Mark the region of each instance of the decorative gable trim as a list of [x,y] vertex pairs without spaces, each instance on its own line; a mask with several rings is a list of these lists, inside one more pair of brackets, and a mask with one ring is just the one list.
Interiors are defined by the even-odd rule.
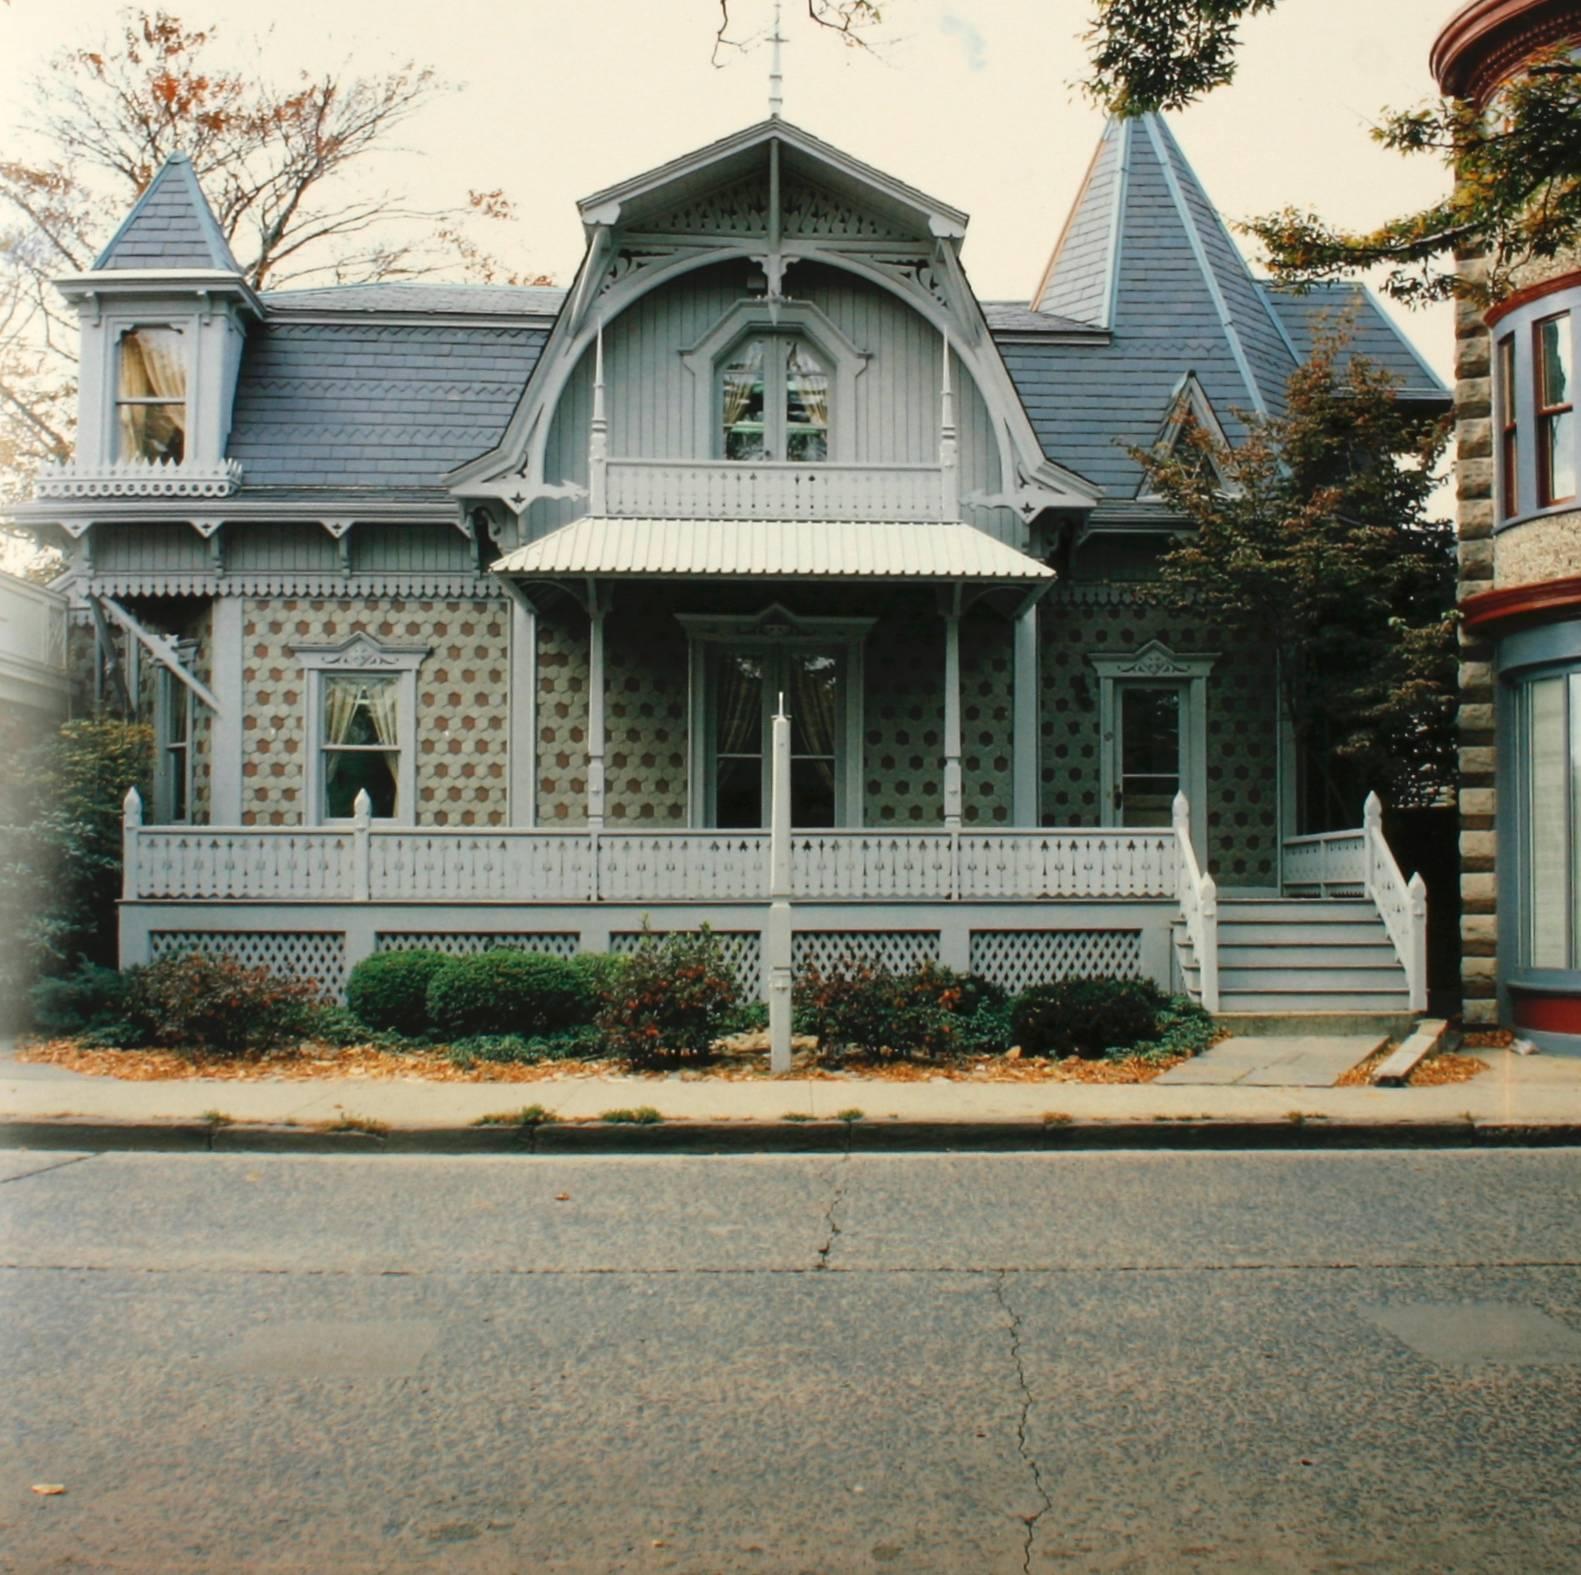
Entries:
[[[1195,374],[1188,371],[1176,386],[1170,405],[1151,449],[1155,456],[1163,460],[1174,454],[1184,440],[1188,424],[1194,424],[1207,433],[1211,446],[1204,456],[1212,469],[1220,490],[1228,496],[1238,495],[1240,489],[1229,485],[1217,456],[1229,450],[1231,446],[1213,407]],[[1164,501],[1144,473],[1136,495],[1137,501],[1155,503]]]

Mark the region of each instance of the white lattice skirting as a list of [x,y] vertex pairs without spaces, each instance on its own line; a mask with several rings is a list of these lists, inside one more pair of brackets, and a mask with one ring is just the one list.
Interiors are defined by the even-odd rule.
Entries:
[[533,932],[511,933],[449,932],[382,932],[377,936],[375,950],[380,953],[417,949],[428,950],[454,956],[473,955],[499,948],[506,948],[537,952],[560,957],[572,957],[580,950],[578,934],[571,932]]
[[1031,985],[1076,977],[1132,977],[1142,973],[1141,931],[1133,930],[1055,930],[1033,931],[979,930],[972,932],[970,947],[971,970],[1016,993]]
[[[760,933],[753,931],[714,931],[714,936],[742,994],[748,1000],[759,1000],[762,995],[762,946]],[[625,955],[636,951],[647,935],[659,940],[664,932],[655,931],[613,932],[610,938],[611,952]]]
[[207,931],[155,931],[149,936],[151,958],[200,952],[212,956],[229,955],[247,967],[265,966],[276,976],[315,980],[326,997],[337,999],[343,995],[346,971],[344,935],[330,932]]

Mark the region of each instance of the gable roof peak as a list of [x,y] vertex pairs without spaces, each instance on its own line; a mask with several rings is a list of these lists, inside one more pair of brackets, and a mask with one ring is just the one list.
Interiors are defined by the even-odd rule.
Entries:
[[199,184],[190,156],[179,150],[168,155],[93,265],[95,271],[120,269],[157,270],[201,269],[239,274],[243,273]]

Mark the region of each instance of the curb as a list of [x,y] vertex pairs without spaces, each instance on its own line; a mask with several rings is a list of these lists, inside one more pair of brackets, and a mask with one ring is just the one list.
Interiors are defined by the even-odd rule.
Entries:
[[918,1151],[983,1152],[1389,1148],[1581,1147],[1581,1121],[1510,1123],[1498,1121],[1339,1121],[1318,1117],[1270,1120],[1154,1119],[1114,1121],[1023,1122],[812,1121],[807,1123],[674,1121],[645,1125],[574,1122],[532,1127],[398,1128],[382,1133],[245,1123],[214,1126],[193,1123],[80,1121],[66,1118],[0,1122],[0,1147],[43,1150],[240,1153],[575,1156],[596,1154],[867,1153]]

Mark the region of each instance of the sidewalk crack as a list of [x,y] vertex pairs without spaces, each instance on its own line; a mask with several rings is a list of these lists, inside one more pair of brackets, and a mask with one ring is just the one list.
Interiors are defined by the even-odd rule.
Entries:
[[834,1245],[842,1230],[837,1215],[844,1201],[850,1174],[850,1158],[848,1152],[830,1173],[830,1179],[835,1187],[824,1216],[826,1231],[825,1239],[818,1249],[815,1270],[827,1270]]
[[1026,1529],[1023,1553],[1023,1571],[1029,1575],[1034,1538],[1039,1520],[1052,1509],[1052,1501],[1045,1487],[1040,1466],[1027,1441],[1027,1425],[1033,1399],[1027,1380],[1022,1356],[1021,1341],[1022,1319],[1010,1303],[1007,1288],[1007,1271],[1001,1270],[994,1275],[995,1296],[1008,1321],[1011,1357],[1021,1398],[1016,1430],[1018,1452],[1027,1468],[1041,1506],[1033,1515],[1023,1517]]

